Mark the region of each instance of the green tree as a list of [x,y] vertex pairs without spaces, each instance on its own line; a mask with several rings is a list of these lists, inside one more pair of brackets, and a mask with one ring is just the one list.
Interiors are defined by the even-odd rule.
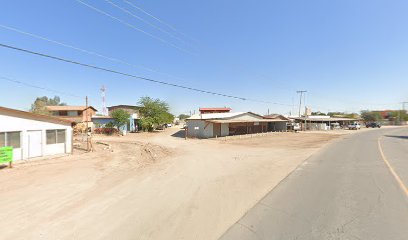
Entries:
[[391,114],[392,119],[396,121],[408,121],[408,116],[407,111],[403,110],[399,110],[397,111],[393,111]]
[[328,115],[332,117],[341,115],[345,115],[344,114],[343,112],[328,112],[327,116]]
[[376,112],[369,111],[365,110],[366,111],[361,111],[361,115],[362,119],[366,122],[374,122],[383,120],[383,118],[380,113]]
[[181,120],[183,120],[189,118],[190,116],[186,114],[181,114],[177,117]]
[[126,111],[122,109],[117,109],[113,111],[112,110],[111,116],[113,119],[113,125],[116,126],[120,131],[120,128],[128,123],[130,116],[130,114]]
[[54,96],[53,98],[49,98],[46,96],[42,96],[44,97],[37,97],[33,104],[32,103],[30,111],[34,113],[46,115],[50,115],[49,111],[46,108],[46,106],[64,106],[67,104],[62,102],[61,101],[59,96]]
[[326,114],[319,111],[317,112],[312,112],[311,115],[318,116],[325,116]]
[[174,121],[174,116],[169,113],[169,105],[165,102],[159,99],[155,99],[148,97],[141,97],[138,103],[142,108],[140,109],[141,119],[141,124],[143,129],[146,130],[151,131],[158,126],[166,123],[170,123]]

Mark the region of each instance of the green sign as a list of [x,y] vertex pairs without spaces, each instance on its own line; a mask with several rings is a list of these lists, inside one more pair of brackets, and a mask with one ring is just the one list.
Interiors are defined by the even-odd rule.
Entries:
[[12,162],[13,160],[13,147],[1,147],[0,150],[0,164],[5,163]]

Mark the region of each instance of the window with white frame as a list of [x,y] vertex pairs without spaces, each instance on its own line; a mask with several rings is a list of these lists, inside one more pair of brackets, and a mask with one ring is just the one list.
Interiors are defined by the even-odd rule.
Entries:
[[15,132],[0,132],[0,147],[10,146],[14,148],[20,148],[21,146],[21,132],[17,132],[17,131]]
[[57,130],[47,130],[46,133],[46,141],[47,145],[61,143],[65,143],[66,141],[66,130],[64,129],[61,129]]

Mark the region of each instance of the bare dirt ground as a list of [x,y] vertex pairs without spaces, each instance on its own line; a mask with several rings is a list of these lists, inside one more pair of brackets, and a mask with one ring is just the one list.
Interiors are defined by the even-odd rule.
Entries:
[[[95,152],[85,153],[78,151],[73,155],[16,164],[13,169],[0,169],[0,239],[126,239],[200,239],[207,240],[216,239],[267,193],[300,164],[314,152],[330,141],[342,137],[347,131],[328,133],[275,133],[268,136],[229,140],[184,140],[179,128],[172,128],[160,133],[142,133],[132,134],[122,137],[93,137]],[[111,150],[106,146],[95,142],[102,142],[111,144]]]

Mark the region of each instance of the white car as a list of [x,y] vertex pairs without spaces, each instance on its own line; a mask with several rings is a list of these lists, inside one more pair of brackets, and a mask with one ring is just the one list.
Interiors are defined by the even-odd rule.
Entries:
[[167,123],[169,124],[165,124],[167,125],[165,126],[169,128],[173,126],[172,125],[171,123]]
[[351,130],[357,130],[361,129],[361,127],[360,123],[356,122],[353,123],[348,125],[348,129]]

